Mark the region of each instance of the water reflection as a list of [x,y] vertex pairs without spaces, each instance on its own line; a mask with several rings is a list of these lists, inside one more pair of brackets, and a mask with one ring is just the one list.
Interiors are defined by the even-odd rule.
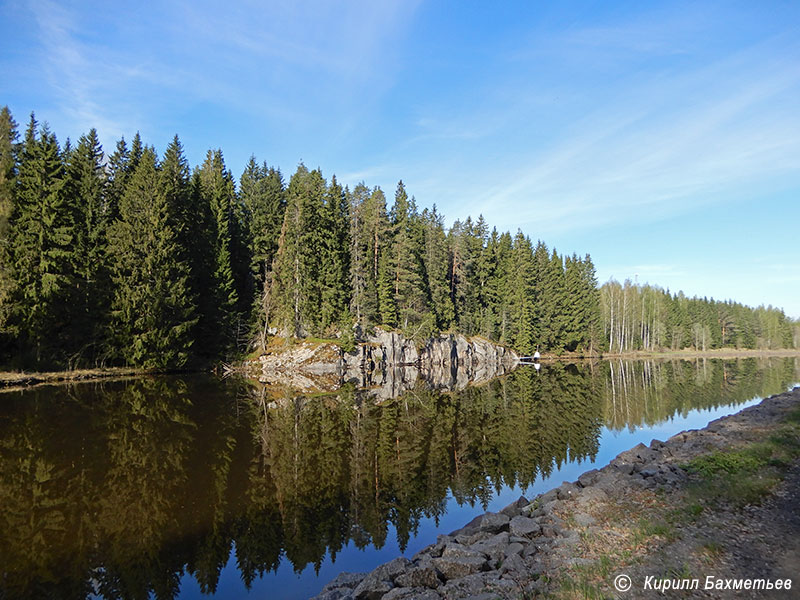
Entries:
[[125,382],[39,388],[24,393],[3,393],[0,414],[0,597],[33,597],[174,598],[188,573],[205,593],[214,593],[232,550],[245,587],[286,560],[298,571],[336,554],[348,544],[361,548],[382,547],[393,530],[402,550],[424,520],[442,518],[449,497],[485,506],[504,485],[527,486],[567,462],[595,457],[603,426],[617,430],[655,424],[693,409],[735,404],[780,391],[798,378],[798,359],[765,359],[547,364],[538,372],[528,367],[482,386],[444,394],[419,385],[397,399],[381,402],[351,387],[317,397],[298,397],[287,391],[204,377],[148,379]]

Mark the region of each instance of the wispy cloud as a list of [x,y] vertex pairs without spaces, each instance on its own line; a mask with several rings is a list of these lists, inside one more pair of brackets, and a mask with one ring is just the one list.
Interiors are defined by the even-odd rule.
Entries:
[[[507,223],[534,223],[539,231],[558,233],[614,223],[657,219],[689,211],[703,203],[721,202],[741,196],[742,186],[764,183],[777,176],[796,176],[800,167],[800,117],[793,105],[800,92],[800,44],[780,37],[749,47],[732,56],[712,60],[675,72],[656,70],[615,81],[611,89],[598,90],[595,101],[587,98],[585,115],[575,121],[543,126],[549,133],[528,147],[510,134],[508,152],[502,157],[511,165],[486,165],[495,172],[497,184],[458,192],[471,210],[496,215]],[[481,112],[472,115],[470,122],[482,122]],[[530,129],[524,121],[516,121],[525,131]],[[495,135],[509,133],[501,128]],[[452,122],[446,127],[458,129]]]
[[92,127],[101,128],[106,135],[118,135],[125,120],[113,116],[99,104],[98,82],[113,83],[105,66],[91,60],[92,52],[82,43],[77,40],[78,26],[74,16],[66,6],[47,0],[36,0],[30,4],[30,9],[38,24],[40,45],[39,54],[42,68],[48,85],[53,89],[64,113],[77,127],[85,131]]
[[[139,129],[171,136],[189,114],[232,121],[233,127],[285,136],[288,127],[304,134],[325,124],[324,139],[345,135],[354,127],[357,112],[375,101],[393,83],[392,69],[383,69],[391,59],[393,43],[413,15],[418,2],[317,2],[239,3],[229,6],[211,2],[175,0],[142,10],[133,5],[109,11],[97,5],[74,5],[46,0],[30,0],[28,9],[38,26],[38,46],[31,49],[47,79],[42,96],[52,95],[56,108],[73,131],[97,127],[106,141]],[[204,144],[219,144],[219,140],[207,139]],[[209,129],[211,124],[197,123],[201,129]],[[247,153],[257,150],[251,147],[241,151]]]

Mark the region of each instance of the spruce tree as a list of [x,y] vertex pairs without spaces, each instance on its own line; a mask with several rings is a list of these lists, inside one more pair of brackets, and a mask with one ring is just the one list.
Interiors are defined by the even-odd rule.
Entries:
[[448,286],[448,251],[446,235],[444,230],[443,219],[434,205],[432,210],[424,209],[421,216],[423,235],[423,251],[422,256],[425,278],[425,283],[429,294],[431,306],[435,316],[436,326],[440,329],[450,329],[453,325],[455,316],[454,309]]
[[[495,274],[497,301],[496,314],[497,312],[496,339],[504,344],[511,344],[514,330],[512,320],[513,304],[511,291],[514,272],[513,241],[509,232],[504,232],[498,238],[496,251],[497,263]],[[530,282],[531,290],[534,282]],[[533,268],[531,265],[531,273]]]
[[501,292],[502,278],[500,267],[501,259],[500,235],[494,227],[487,240],[486,246],[481,261],[481,295],[483,304],[480,334],[490,339],[497,339],[499,318],[502,302]]
[[490,339],[494,330],[496,291],[496,278],[497,258],[496,254],[498,238],[496,230],[489,234],[488,227],[483,215],[479,215],[474,227],[474,234],[473,238],[477,255],[475,262],[475,279],[476,283],[475,296],[475,313],[473,318],[476,332]]
[[180,245],[181,258],[186,261],[196,240],[192,238],[192,232],[191,222],[193,218],[190,197],[190,171],[188,163],[184,155],[183,147],[177,135],[173,139],[166,149],[159,170],[159,187],[168,205],[168,212],[173,220],[171,226],[176,235]]
[[581,264],[576,254],[565,258],[564,277],[564,285],[565,301],[562,306],[561,312],[563,325],[564,346],[567,351],[575,351],[583,339],[583,298]]
[[116,145],[115,151],[108,158],[106,166],[106,180],[105,199],[109,221],[115,220],[118,216],[118,208],[126,186],[127,179],[133,171],[130,165],[130,152],[124,138],[121,138]]
[[6,105],[0,111],[0,240],[6,240],[8,235],[9,223],[14,205],[17,169],[18,138],[17,125]]
[[591,355],[601,348],[600,306],[600,294],[598,289],[595,269],[590,255],[586,254],[581,264],[581,300],[583,338],[580,345]]
[[36,362],[63,361],[72,353],[68,328],[72,315],[76,265],[76,255],[74,251],[76,211],[64,189],[66,182],[61,154],[56,138],[45,125],[37,135],[37,122],[32,114],[23,144],[18,176],[19,180],[17,200],[11,224],[12,268],[17,281],[18,299],[14,302],[22,340],[33,353]]
[[209,235],[213,257],[212,273],[213,277],[212,288],[201,292],[212,295],[211,314],[205,315],[204,323],[211,329],[207,344],[223,353],[232,349],[237,341],[237,334],[240,326],[239,297],[234,260],[237,253],[235,236],[238,234],[235,191],[233,179],[226,167],[220,150],[213,151],[209,150],[203,165],[199,168],[200,201],[207,205],[211,218]]
[[240,198],[248,214],[248,235],[250,262],[250,272],[253,282],[253,290],[251,323],[260,347],[264,350],[266,343],[266,326],[270,319],[272,297],[273,263],[276,253],[286,205],[286,191],[281,172],[277,169],[256,163],[255,159],[252,155],[240,179]]
[[357,323],[363,327],[374,312],[377,301],[371,294],[371,264],[367,246],[368,235],[364,216],[365,206],[371,192],[363,182],[356,185],[351,193],[348,189],[347,197],[350,217],[349,232],[350,245],[349,252],[350,273],[349,278],[351,290],[350,305],[350,312]]
[[519,230],[513,240],[512,255],[506,288],[509,295],[509,323],[510,327],[509,338],[517,350],[528,355],[532,354],[535,347],[533,324],[534,305],[533,300],[532,274],[533,266],[533,252],[530,240]]
[[551,255],[549,269],[547,273],[547,288],[548,300],[554,308],[549,330],[545,336],[545,346],[552,351],[560,352],[564,348],[565,342],[566,314],[565,309],[569,302],[565,289],[564,268],[564,261],[554,248]]
[[451,256],[449,282],[459,330],[470,335],[478,333],[480,329],[480,323],[482,318],[479,303],[480,284],[478,274],[479,261],[484,250],[487,233],[486,225],[481,216],[476,223],[469,216],[464,222],[456,221],[448,234]]
[[196,304],[198,321],[194,329],[193,355],[202,361],[213,359],[223,353],[222,333],[220,325],[217,292],[217,284],[215,274],[217,257],[216,252],[216,235],[211,208],[205,197],[199,169],[195,169],[190,178],[189,189],[189,221],[187,222],[186,239],[192,241],[191,251],[188,255],[189,277],[189,287]]
[[301,163],[290,181],[287,191],[287,205],[275,262],[275,323],[278,328],[295,337],[304,337],[318,330],[321,293],[319,282],[320,259],[322,244],[320,227],[326,183],[318,170],[311,172]]
[[18,139],[17,126],[7,106],[0,109],[0,356],[4,356],[8,351],[14,336],[10,319],[15,287],[15,281],[12,269],[12,250],[10,234],[11,221],[16,201]]
[[454,308],[456,325],[463,333],[468,331],[467,313],[468,298],[471,294],[471,279],[470,275],[471,267],[469,245],[466,239],[472,221],[468,218],[467,223],[463,223],[458,219],[448,231],[448,244],[450,252],[448,280],[451,301]]
[[427,333],[433,328],[435,321],[430,314],[429,296],[425,283],[424,266],[422,256],[424,245],[424,234],[421,220],[413,197],[409,200],[403,182],[399,181],[392,210],[394,237],[392,248],[392,258],[394,273],[394,299],[398,312],[399,326],[406,330],[413,327],[412,334],[421,328]]
[[561,308],[558,302],[559,298],[556,288],[557,280],[554,275],[553,265],[547,246],[540,240],[534,249],[533,258],[532,278],[533,284],[532,291],[535,307],[533,318],[533,337],[536,347],[540,350],[555,351],[553,343],[555,332],[558,328],[557,322],[559,317],[558,312]]
[[123,359],[129,364],[147,367],[166,368],[183,366],[188,360],[192,343],[192,328],[196,322],[189,286],[189,267],[181,257],[177,233],[174,228],[175,216],[170,213],[170,204],[161,183],[154,149],[144,148],[122,198],[119,208],[119,220],[112,224],[109,234],[109,252],[113,260],[113,279],[116,287],[113,308],[115,341]]
[[381,256],[385,249],[389,224],[386,212],[386,203],[383,191],[378,186],[370,190],[363,184],[357,184],[349,198],[350,210],[350,279],[352,292],[350,312],[361,326],[382,323],[378,287],[379,277],[382,283],[383,295],[387,303],[391,297],[391,285],[388,281],[390,277],[385,266],[381,270]]
[[250,268],[258,288],[264,283],[267,274],[271,269],[276,251],[286,205],[286,191],[281,172],[265,163],[258,165],[252,156],[240,178],[240,198],[248,213],[248,218],[251,262]]
[[131,174],[135,171],[143,155],[144,148],[139,131],[134,136],[128,156],[127,165],[128,172]]
[[388,219],[385,196],[382,190],[376,186],[370,195],[364,207],[364,217],[367,235],[367,244],[366,253],[371,263],[370,289],[373,290],[376,299],[374,323],[383,324],[393,327],[397,324],[397,315],[393,292],[392,279],[392,267],[389,254],[391,237],[390,223]]
[[100,348],[108,323],[108,308],[111,298],[110,275],[107,262],[107,231],[110,224],[109,212],[105,197],[106,176],[104,172],[103,161],[104,154],[96,132],[93,128],[88,134],[81,137],[69,160],[67,167],[67,179],[66,192],[76,204],[75,242],[73,246],[76,256],[76,265],[74,297],[76,303],[71,324],[72,331],[79,353],[88,358],[100,358]]
[[350,293],[349,276],[349,219],[350,221],[349,208],[345,192],[334,175],[324,197],[321,220],[321,285],[320,328],[324,331],[334,326],[350,327],[353,323],[342,323],[347,320]]

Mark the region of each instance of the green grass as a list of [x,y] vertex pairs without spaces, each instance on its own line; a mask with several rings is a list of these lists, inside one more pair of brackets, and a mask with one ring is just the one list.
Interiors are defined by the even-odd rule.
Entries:
[[723,553],[723,546],[719,542],[712,540],[703,543],[703,548],[712,556],[717,556]]
[[564,576],[560,582],[560,593],[567,594],[569,598],[581,598],[584,600],[604,600],[607,596],[603,592],[602,588],[597,584],[590,582],[588,576],[578,576],[577,579],[570,576]]
[[759,504],[783,478],[785,472],[800,455],[800,410],[794,410],[780,428],[763,442],[753,443],[735,450],[718,451],[695,458],[684,466],[695,479],[689,491],[694,502],[689,504],[690,511],[697,516],[702,512],[704,504],[717,505],[724,502],[739,507],[751,504]]
[[669,574],[669,578],[674,579],[691,579],[693,578],[691,570],[686,562],[683,562],[680,569],[676,568],[671,568]]
[[675,528],[670,524],[664,521],[659,520],[655,521],[645,518],[640,518],[638,525],[634,531],[633,542],[636,546],[640,544],[651,537],[658,536],[662,537],[668,540],[674,539],[676,536]]
[[[703,521],[704,515],[718,508],[737,507],[760,503],[785,476],[786,472],[800,457],[800,408],[793,411],[784,422],[761,437],[761,441],[730,450],[717,451],[695,458],[683,467],[690,473],[691,481],[686,494],[671,498],[671,503],[666,503],[663,495],[653,495],[657,502],[648,511],[644,507],[616,510],[605,517],[609,523],[627,524],[628,537],[624,541],[624,546],[610,550],[590,564],[574,565],[554,579],[546,597],[561,600],[576,598],[592,599],[614,597],[611,576],[624,567],[636,563],[643,549],[661,546],[661,542],[670,542],[679,538],[688,524]],[[712,537],[699,540],[703,564],[717,560],[725,550],[722,543]],[[678,579],[692,579],[691,563],[685,562],[669,570],[669,576]],[[581,543],[586,546],[597,546],[596,534],[581,531]],[[568,514],[565,518],[568,525],[573,525],[574,521]],[[596,556],[596,547],[587,551]]]

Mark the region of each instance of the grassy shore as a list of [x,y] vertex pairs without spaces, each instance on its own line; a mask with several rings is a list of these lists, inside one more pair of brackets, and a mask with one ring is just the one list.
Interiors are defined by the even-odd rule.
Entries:
[[[785,576],[788,568],[786,558],[797,560],[796,542],[784,539],[793,533],[783,525],[796,511],[796,491],[800,478],[800,406],[776,422],[759,423],[741,436],[729,437],[727,447],[696,456],[680,465],[689,475],[687,483],[676,491],[630,489],[622,499],[599,506],[593,513],[594,525],[590,527],[577,525],[575,512],[568,507],[558,514],[572,530],[578,530],[581,542],[574,549],[574,564],[551,580],[546,597],[562,600],[577,598],[592,599],[620,597],[614,587],[615,578],[623,573],[636,582],[644,581],[648,575],[671,580],[703,579],[708,574],[737,578],[752,576]],[[640,588],[629,597],[658,597],[658,593],[648,594]],[[696,597],[692,594],[679,594],[675,597]]]

